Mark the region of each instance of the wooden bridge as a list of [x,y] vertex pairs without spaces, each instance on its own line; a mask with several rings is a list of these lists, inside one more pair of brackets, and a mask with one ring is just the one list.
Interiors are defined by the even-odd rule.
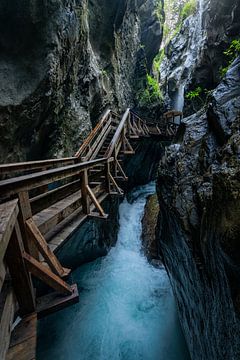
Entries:
[[[35,358],[36,340],[36,326],[37,318],[68,305],[78,301],[78,292],[76,284],[71,285],[67,283],[66,278],[70,271],[62,266],[54,253],[88,217],[107,218],[102,204],[108,195],[122,195],[121,182],[128,180],[122,165],[124,156],[134,154],[134,143],[144,137],[157,136],[164,140],[171,140],[176,132],[179,123],[174,120],[181,117],[181,113],[173,112],[164,116],[160,124],[151,124],[144,121],[128,108],[121,119],[114,111],[108,110],[80,147],[75,156],[67,158],[25,162],[0,165],[0,231],[0,359],[18,359],[31,360]],[[34,288],[34,278],[39,279],[54,291],[42,297],[36,297],[36,292]]]

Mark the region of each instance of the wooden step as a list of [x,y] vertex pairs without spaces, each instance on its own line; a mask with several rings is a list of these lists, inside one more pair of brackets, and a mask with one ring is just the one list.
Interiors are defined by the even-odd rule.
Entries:
[[51,206],[38,213],[33,216],[33,220],[43,235],[50,231],[51,229],[70,215],[78,208],[81,206],[81,192],[80,190],[63,199],[59,201]]
[[[65,221],[60,224],[50,233],[46,234],[46,238],[52,251],[57,251],[60,247],[64,245],[65,243],[73,234],[79,227],[82,223],[86,221],[88,217],[87,215],[82,213],[82,212],[78,210],[72,214],[70,219],[65,219]],[[103,193],[97,196],[98,201],[100,204],[107,198],[108,194],[109,193]],[[91,203],[90,210],[92,212],[94,212],[95,208],[96,207],[92,204]]]

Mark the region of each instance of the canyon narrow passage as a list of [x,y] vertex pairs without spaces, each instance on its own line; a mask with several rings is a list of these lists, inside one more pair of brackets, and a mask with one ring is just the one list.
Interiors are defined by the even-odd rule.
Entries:
[[119,208],[120,226],[117,244],[106,257],[82,266],[73,272],[73,280],[78,283],[80,294],[80,303],[47,317],[39,322],[38,335],[38,360],[48,360],[52,359],[65,360],[114,360],[118,359],[133,360],[188,360],[189,358],[183,335],[178,320],[176,308],[169,281],[164,268],[158,269],[149,264],[141,250],[141,238],[142,226],[141,222],[147,197],[155,191],[155,184],[151,183],[145,186],[137,188],[130,194],[131,202],[124,200]]

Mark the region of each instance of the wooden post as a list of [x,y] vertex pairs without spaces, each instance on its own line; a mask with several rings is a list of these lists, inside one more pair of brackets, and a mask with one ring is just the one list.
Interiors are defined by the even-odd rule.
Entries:
[[23,257],[24,248],[23,247],[22,239],[19,227],[18,222],[16,222],[8,247],[6,254],[6,260],[12,280],[14,291],[19,305],[19,309],[20,315],[24,315],[29,314],[35,311],[35,303],[34,290],[32,284],[31,278],[27,270]]
[[87,170],[85,170],[82,172],[81,181],[81,186],[82,204],[83,211],[85,214],[89,214],[90,212],[90,207],[88,194],[87,190],[88,182],[88,175]]
[[37,259],[39,259],[39,254],[37,249],[30,235],[28,234],[26,226],[26,220],[30,219],[32,216],[31,206],[30,203],[28,191],[23,191],[18,193],[20,212],[19,222],[24,244],[24,246],[25,250],[32,256]]
[[110,164],[108,161],[105,166],[105,178],[106,190],[110,195],[111,191],[111,185],[109,176],[110,170]]

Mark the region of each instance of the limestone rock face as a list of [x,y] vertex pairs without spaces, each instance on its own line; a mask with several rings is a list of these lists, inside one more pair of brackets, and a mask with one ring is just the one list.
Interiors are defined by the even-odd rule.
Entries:
[[97,121],[100,114],[108,107],[121,111],[134,103],[136,79],[141,71],[143,62],[142,52],[146,45],[145,59],[149,65],[157,52],[161,41],[161,26],[155,14],[150,24],[148,14],[154,14],[156,1],[138,2],[134,0],[107,1],[53,0],[23,0],[11,2],[3,0],[0,5],[0,138],[0,162],[6,162],[55,156],[73,155],[82,140]]
[[[239,37],[240,27],[239,17],[240,15],[240,3],[235,0],[231,0],[227,1],[223,0],[219,1],[215,0],[198,0],[196,13],[187,18],[184,22],[179,32],[173,38],[165,48],[165,56],[161,64],[160,71],[162,89],[166,96],[165,103],[166,107],[182,110],[184,105],[184,97],[188,91],[192,90],[199,86],[203,89],[212,90],[221,82],[221,68],[226,66],[226,59],[224,56],[224,52],[229,45],[231,40]],[[202,103],[197,104],[197,109],[192,106],[192,102],[185,102],[185,106],[184,110],[185,114],[189,115],[195,112],[202,106]]]
[[240,57],[233,64],[226,77],[213,92],[210,104],[207,108],[189,117],[184,120],[175,144],[168,147],[160,166],[158,180],[158,193],[160,204],[160,211],[158,227],[158,237],[159,251],[168,271],[179,308],[180,317],[192,358],[196,360],[239,360],[240,325],[239,321],[240,309],[239,301],[240,287],[239,283],[240,259],[239,234],[240,230],[240,116],[239,111],[240,91]]

